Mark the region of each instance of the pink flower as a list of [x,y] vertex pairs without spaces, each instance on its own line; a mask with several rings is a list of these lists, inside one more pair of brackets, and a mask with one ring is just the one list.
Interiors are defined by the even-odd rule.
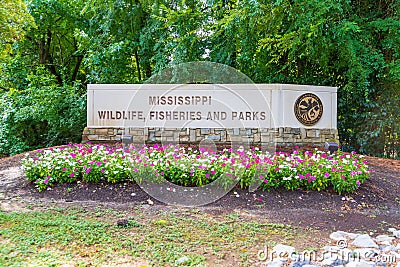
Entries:
[[62,167],[62,171],[66,171],[68,169],[64,167],[63,169]]
[[76,158],[76,154],[74,153],[70,153],[70,155],[72,158]]
[[42,182],[45,184],[46,184],[50,181],[47,179]]
[[330,173],[327,172],[323,175],[327,178],[330,176]]
[[299,174],[299,179],[301,180],[305,178],[305,176],[301,174]]
[[75,176],[74,173],[72,173],[68,176],[73,177]]
[[210,175],[208,172],[205,176],[206,176],[207,179],[208,177],[209,179]]
[[104,173],[105,169],[103,168],[102,167],[101,172]]
[[359,187],[361,184],[362,183],[358,180],[357,179],[356,183]]

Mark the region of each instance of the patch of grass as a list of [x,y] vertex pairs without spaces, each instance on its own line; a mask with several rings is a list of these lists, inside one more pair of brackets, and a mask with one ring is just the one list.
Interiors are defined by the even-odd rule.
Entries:
[[[62,209],[58,208],[50,211],[40,212],[16,212],[10,213],[0,212],[0,266],[59,266],[63,264],[71,264],[75,266],[98,266],[106,263],[110,266],[115,266],[122,260],[127,263],[144,262],[143,266],[149,265],[164,266],[200,266],[205,265],[214,266],[218,264],[224,265],[247,266],[253,261],[257,259],[257,252],[260,248],[278,243],[289,243],[301,235],[294,227],[282,224],[272,224],[265,221],[247,221],[237,214],[230,214],[215,216],[198,212],[186,212],[179,214],[158,212],[154,214],[145,213],[135,208],[133,217],[129,217],[128,227],[118,227],[116,221],[122,215],[114,210],[97,208],[91,211],[79,208]],[[182,257],[186,257],[183,263],[178,262]]]

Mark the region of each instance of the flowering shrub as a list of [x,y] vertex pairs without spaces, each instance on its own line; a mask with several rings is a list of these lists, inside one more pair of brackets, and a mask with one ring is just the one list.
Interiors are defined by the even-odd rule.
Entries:
[[124,181],[128,179],[152,179],[156,181],[166,179],[176,184],[184,186],[203,186],[221,177],[225,179],[239,179],[238,183],[241,188],[249,187],[256,179],[260,179],[260,188],[264,190],[280,187],[290,190],[301,189],[321,191],[329,187],[339,193],[355,191],[370,175],[367,163],[362,156],[354,153],[344,155],[340,150],[334,156],[318,150],[310,151],[294,151],[290,153],[277,152],[273,156],[261,151],[256,148],[246,151],[242,149],[235,150],[227,149],[217,152],[203,149],[195,150],[178,146],[145,146],[138,148],[132,146],[126,149],[120,146],[112,147],[103,145],[79,144],[72,144],[65,147],[38,150],[34,156],[27,156],[21,161],[26,177],[35,183],[39,192],[57,183],[70,182],[81,180],[88,182],[108,181],[114,183]]

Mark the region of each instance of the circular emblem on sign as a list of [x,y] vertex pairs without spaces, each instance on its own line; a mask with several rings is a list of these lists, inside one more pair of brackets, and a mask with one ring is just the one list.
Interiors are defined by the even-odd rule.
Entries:
[[317,123],[320,119],[322,115],[323,111],[323,106],[321,101],[319,97],[311,93],[307,93],[302,95],[296,100],[294,108],[295,115],[299,122],[306,126],[311,126]]

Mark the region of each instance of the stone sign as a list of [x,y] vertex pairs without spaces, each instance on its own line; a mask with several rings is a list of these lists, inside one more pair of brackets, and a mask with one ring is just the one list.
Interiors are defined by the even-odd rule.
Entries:
[[247,141],[253,144],[268,143],[305,143],[322,144],[326,141],[338,142],[337,129],[337,88],[333,87],[283,84],[89,84],[87,94],[87,125],[83,134],[83,141],[120,141],[121,134],[130,134],[134,136],[134,140],[140,142],[155,142],[164,141],[187,142],[198,142],[204,139],[211,139],[217,142],[238,142]]

